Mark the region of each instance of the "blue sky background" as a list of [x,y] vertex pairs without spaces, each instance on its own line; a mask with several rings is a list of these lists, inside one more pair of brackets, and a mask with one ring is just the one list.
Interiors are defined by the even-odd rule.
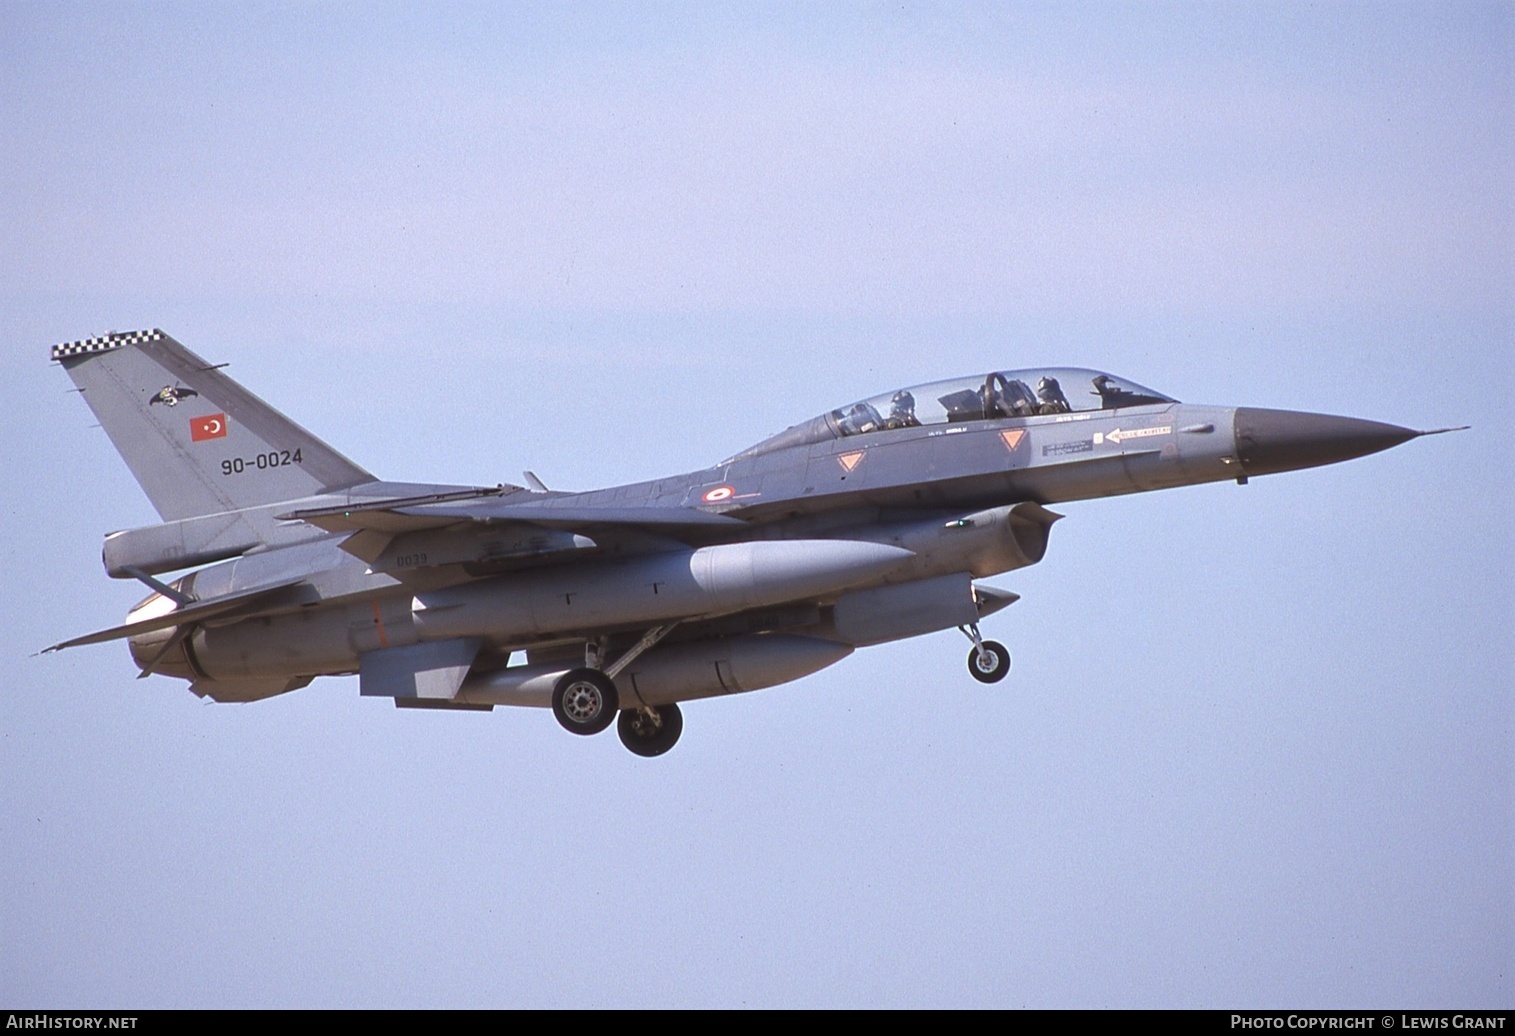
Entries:
[[[1515,12],[1509,4],[553,5],[0,4],[0,347],[10,382],[0,428],[9,479],[0,524],[8,673],[0,706],[0,1000],[15,1006],[670,1005],[1509,1006],[1515,956],[1510,407],[1515,311]],[[1328,469],[1067,506],[1041,566],[991,581],[1025,597],[986,625],[1015,652],[1012,678],[990,689],[969,680],[956,632],[870,649],[796,685],[689,706],[679,748],[649,764],[607,738],[572,739],[544,712],[402,714],[336,679],[254,706],[206,706],[166,677],[138,681],[120,644],[33,658],[42,645],[117,622],[143,591],[102,575],[99,536],[156,518],[45,348],[108,330],[161,326],[382,477],[494,484],[531,467],[555,488],[589,488],[702,467],[813,413],[900,385],[1003,367],[1074,364],[1107,369],[1188,401],[1282,407],[1471,430]]]

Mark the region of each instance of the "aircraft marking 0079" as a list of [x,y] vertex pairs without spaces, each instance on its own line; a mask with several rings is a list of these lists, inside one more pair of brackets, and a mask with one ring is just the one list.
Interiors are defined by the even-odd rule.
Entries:
[[[1426,433],[1372,421],[1287,411],[1190,405],[1107,373],[1073,368],[996,371],[891,391],[815,416],[702,471],[590,492],[549,491],[543,484],[466,486],[382,481],[276,411],[159,330],[64,343],[52,351],[142,485],[163,522],[107,535],[102,555],[110,577],[139,579],[153,592],[116,626],[57,644],[48,651],[124,638],[141,672],[185,679],[195,694],[218,701],[253,701],[292,691],[322,676],[358,675],[360,695],[392,698],[397,706],[485,711],[507,705],[542,707],[573,734],[594,734],[614,724],[628,749],[646,757],[668,752],[684,729],[679,703],[784,684],[839,662],[856,649],[957,627],[969,637],[968,672],[983,684],[1004,679],[1010,653],[980,633],[980,623],[1019,598],[981,580],[1042,562],[1059,503],[1206,482],[1233,481],[1362,457]],[[192,397],[220,411],[189,419],[190,438],[220,447],[185,451],[178,402]],[[1085,438],[1026,447],[1034,435],[1056,439],[1075,420]],[[1165,435],[1161,450],[1095,450]],[[842,469],[839,479],[814,480],[829,455]],[[1006,450],[986,449],[979,429],[996,433]],[[846,481],[866,461],[869,479]]]

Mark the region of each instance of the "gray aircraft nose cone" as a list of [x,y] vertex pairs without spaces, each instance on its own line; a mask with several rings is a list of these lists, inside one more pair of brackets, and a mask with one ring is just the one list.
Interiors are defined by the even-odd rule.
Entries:
[[1256,408],[1237,408],[1234,420],[1235,443],[1242,471],[1247,475],[1258,475],[1336,463],[1388,449],[1418,436],[1420,432],[1389,424],[1359,419],[1310,413]]

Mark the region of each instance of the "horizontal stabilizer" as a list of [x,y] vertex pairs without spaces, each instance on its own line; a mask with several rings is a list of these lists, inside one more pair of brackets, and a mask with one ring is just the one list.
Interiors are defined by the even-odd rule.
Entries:
[[73,647],[105,642],[212,618],[229,618],[234,614],[241,615],[274,605],[296,605],[316,598],[314,591],[307,587],[301,587],[302,577],[278,584],[226,595],[194,603],[155,617],[89,634],[48,647],[43,654]]

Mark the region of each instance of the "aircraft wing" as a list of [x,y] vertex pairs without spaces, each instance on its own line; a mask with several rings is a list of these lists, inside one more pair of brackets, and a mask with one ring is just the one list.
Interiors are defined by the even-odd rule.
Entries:
[[282,520],[299,520],[333,532],[373,531],[390,534],[444,528],[462,523],[512,522],[571,531],[609,528],[675,536],[682,531],[745,528],[748,524],[740,519],[683,507],[596,507],[550,501],[516,503],[510,500],[487,499],[445,503],[415,503],[411,500],[379,501],[357,507],[339,506],[301,510],[278,516]]
[[547,502],[524,503],[491,500],[468,504],[445,505],[407,510],[406,515],[451,515],[455,520],[524,522],[550,528],[569,530],[611,527],[669,534],[688,529],[745,528],[750,524],[740,519],[684,507],[631,507],[609,508]]

